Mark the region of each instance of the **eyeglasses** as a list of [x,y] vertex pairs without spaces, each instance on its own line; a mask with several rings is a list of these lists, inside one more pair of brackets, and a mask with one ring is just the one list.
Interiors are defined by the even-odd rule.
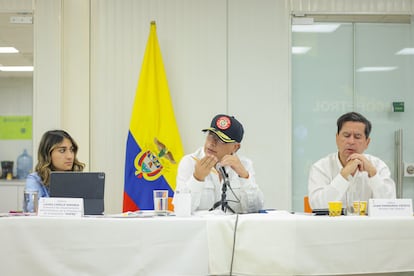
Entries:
[[218,145],[223,145],[228,144],[226,143],[220,139],[217,135],[211,132],[210,131],[207,135],[207,140],[214,143]]

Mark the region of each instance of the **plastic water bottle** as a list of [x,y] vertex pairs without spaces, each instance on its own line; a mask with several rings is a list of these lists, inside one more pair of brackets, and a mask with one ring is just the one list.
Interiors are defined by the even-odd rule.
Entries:
[[18,156],[17,161],[17,178],[20,179],[25,179],[32,169],[32,157],[28,154],[26,149],[25,148],[22,154]]

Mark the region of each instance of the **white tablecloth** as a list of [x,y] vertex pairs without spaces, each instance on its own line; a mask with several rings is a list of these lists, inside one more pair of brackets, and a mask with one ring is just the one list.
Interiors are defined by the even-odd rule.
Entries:
[[[181,275],[229,275],[231,270],[234,275],[322,275],[393,272],[398,271],[414,271],[414,218],[328,217],[297,215],[277,212],[272,214],[230,215],[185,218],[167,217],[143,218],[76,218],[4,217],[0,218],[0,275]],[[236,220],[237,224],[233,256],[233,243]]]
[[[347,216],[335,217],[321,216],[293,215],[281,212],[272,214],[239,215],[232,271],[234,275],[326,275],[414,271],[414,217],[388,218],[356,217]],[[225,222],[215,221],[209,221],[209,232],[213,231],[221,235],[209,235],[209,261],[210,273],[217,275],[228,275],[230,270],[230,263],[232,250],[229,243],[230,233],[234,228],[235,220]]]
[[132,275],[208,275],[208,256],[205,220],[197,218],[183,219],[166,217],[148,218],[85,218],[77,219],[26,217],[13,217],[9,218],[0,218],[0,275]]

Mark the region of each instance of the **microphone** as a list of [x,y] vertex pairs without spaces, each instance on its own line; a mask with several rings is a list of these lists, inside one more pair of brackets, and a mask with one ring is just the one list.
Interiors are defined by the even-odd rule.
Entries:
[[222,190],[221,198],[220,201],[216,202],[210,210],[211,211],[218,207],[219,206],[221,206],[222,211],[226,212],[227,209],[234,213],[235,213],[233,209],[228,205],[228,202],[226,198],[226,194],[227,186],[229,186],[230,188],[231,189],[227,173],[224,167],[218,163],[215,166],[215,168],[221,175],[223,179]]
[[225,172],[225,168],[218,163],[217,163],[215,167],[216,169],[221,175],[225,183],[228,183],[228,175],[226,171]]

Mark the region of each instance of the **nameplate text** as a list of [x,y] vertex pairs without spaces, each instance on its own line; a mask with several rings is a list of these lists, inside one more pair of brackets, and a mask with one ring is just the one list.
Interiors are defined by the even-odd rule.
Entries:
[[39,199],[38,216],[45,217],[82,217],[84,213],[84,209],[83,198],[67,198],[47,197],[43,197]]
[[369,199],[369,205],[368,210],[369,216],[379,217],[380,216],[413,216],[412,199]]

